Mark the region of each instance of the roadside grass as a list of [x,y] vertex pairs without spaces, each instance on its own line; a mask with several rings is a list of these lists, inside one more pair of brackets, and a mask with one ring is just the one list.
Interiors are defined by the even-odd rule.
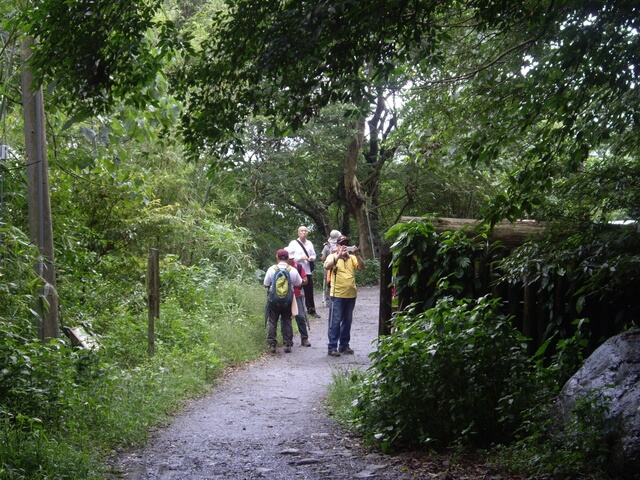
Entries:
[[339,424],[345,427],[352,427],[352,413],[349,411],[356,398],[356,388],[364,377],[364,373],[359,369],[354,369],[343,367],[334,369],[332,376],[332,381],[329,386],[326,402],[330,415],[334,417]]

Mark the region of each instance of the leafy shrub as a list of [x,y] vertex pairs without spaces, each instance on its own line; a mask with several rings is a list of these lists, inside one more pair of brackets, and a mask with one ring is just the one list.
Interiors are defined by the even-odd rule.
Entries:
[[0,319],[15,318],[32,307],[37,297],[37,291],[40,286],[40,281],[33,268],[38,258],[38,249],[32,245],[27,235],[17,228],[4,226],[0,223]]
[[367,259],[365,265],[365,270],[356,272],[356,280],[358,285],[367,286],[377,285],[380,281],[380,263],[378,259]]
[[341,368],[343,369],[336,369],[332,374],[332,382],[329,386],[327,398],[327,404],[330,409],[330,414],[340,423],[347,425],[351,422],[351,407],[358,393],[358,387],[364,378],[364,373],[359,369]]
[[445,296],[433,308],[418,314],[410,310],[398,313],[396,320],[397,332],[380,340],[377,351],[371,355],[372,363],[362,384],[353,411],[354,423],[370,443],[380,444],[383,448],[427,446],[446,447],[453,443],[484,446],[509,440],[521,423],[523,410],[531,405],[537,390],[537,381],[534,366],[527,356],[525,339],[498,310],[499,300],[484,297],[477,300],[457,300]]
[[23,334],[20,328],[6,322],[0,321],[0,408],[5,416],[15,419],[18,415],[28,418],[38,418],[42,421],[58,426],[70,407],[67,394],[73,390],[75,376],[74,357],[70,349],[61,340],[42,343]]
[[446,294],[459,298],[479,296],[475,290],[478,283],[474,266],[476,257],[488,254],[481,243],[475,242],[463,231],[436,233],[434,225],[425,219],[395,225],[386,234],[387,240],[393,240],[392,248],[392,268],[395,284],[395,292],[400,309],[412,303],[417,310],[425,310],[432,307],[440,296]]
[[20,416],[14,419],[0,418],[0,478],[16,480],[44,480],[49,479],[72,480],[81,478],[87,480],[96,480],[100,478],[93,468],[91,456],[88,452],[78,451],[66,442],[49,437],[39,420],[26,417]]
[[553,419],[555,415],[551,401],[543,402],[524,412],[526,432],[522,438],[510,445],[500,446],[494,450],[494,461],[502,467],[514,472],[535,476],[548,474],[552,474],[560,478],[588,478],[602,480],[608,477],[608,458],[613,439],[610,437],[606,419],[609,408],[610,400],[595,392],[591,395],[577,400],[569,415],[568,421],[560,427]]

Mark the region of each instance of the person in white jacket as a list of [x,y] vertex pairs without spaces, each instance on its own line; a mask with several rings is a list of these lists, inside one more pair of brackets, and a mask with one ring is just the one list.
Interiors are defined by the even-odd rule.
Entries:
[[288,246],[288,250],[294,252],[295,261],[304,267],[307,274],[307,284],[303,286],[307,313],[311,317],[320,318],[316,311],[314,296],[313,276],[314,264],[316,257],[316,253],[312,243],[307,239],[308,229],[304,226],[298,227],[298,238],[291,241]]

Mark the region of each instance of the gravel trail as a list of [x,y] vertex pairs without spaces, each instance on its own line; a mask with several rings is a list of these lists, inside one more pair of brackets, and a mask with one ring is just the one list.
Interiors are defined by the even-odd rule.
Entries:
[[286,355],[280,345],[278,354],[266,354],[259,360],[230,374],[216,386],[211,394],[190,404],[168,427],[160,429],[152,435],[147,446],[121,456],[116,464],[122,478],[137,480],[161,479],[166,480],[261,479],[319,479],[368,478],[389,479],[416,478],[403,475],[399,465],[391,457],[369,451],[361,447],[357,438],[339,428],[327,414],[323,402],[334,371],[368,367],[368,355],[374,347],[378,326],[378,287],[360,287],[355,309],[351,345],[356,354],[334,358],[327,355],[327,308],[322,305],[320,294],[316,294],[316,302],[321,319],[312,319],[310,337],[312,347],[301,347],[298,336],[292,353]]

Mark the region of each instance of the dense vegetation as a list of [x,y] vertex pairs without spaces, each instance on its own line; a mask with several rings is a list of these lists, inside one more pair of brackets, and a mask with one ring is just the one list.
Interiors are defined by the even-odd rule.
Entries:
[[[612,280],[603,271],[601,260],[589,246],[589,240],[608,249],[610,259],[634,256],[628,264],[636,263],[635,254],[625,250],[640,239],[637,230],[587,231],[571,236],[569,243],[581,236],[584,255],[569,254],[570,249],[550,234],[551,251],[557,248],[567,252],[567,258],[544,259],[545,242],[539,241],[516,249],[492,268],[497,274],[488,292],[478,289],[476,262],[491,256],[491,249],[461,232],[437,235],[431,222],[416,221],[392,227],[388,235],[395,240],[392,247],[397,298],[414,300],[393,316],[394,333],[380,338],[369,369],[362,375],[349,375],[336,381],[346,398],[334,401],[343,421],[360,431],[368,442],[388,451],[416,448],[490,448],[498,462],[517,473],[566,475],[572,477],[609,478],[612,443],[605,418],[609,400],[595,395],[580,400],[566,425],[559,427],[553,408],[560,387],[580,366],[591,345],[601,343],[602,323],[614,333],[631,327],[636,315],[625,315],[634,304],[627,299],[636,292],[637,283],[608,288]],[[537,303],[557,305],[553,282],[565,282],[577,291],[568,296],[567,306],[589,303],[594,296],[607,313],[602,317],[581,317],[574,312],[570,322],[564,321],[570,310],[551,311],[555,319],[547,325],[545,338],[532,356],[532,341],[524,336],[495,288],[500,281],[528,281],[537,291]],[[565,262],[581,260],[581,268],[570,270]],[[611,311],[617,311],[617,326],[611,320]],[[530,255],[534,247],[538,255]]]
[[[381,341],[369,375],[361,380],[353,414],[366,439],[388,449],[406,447],[412,438],[421,446],[512,444],[521,451],[503,450],[503,460],[542,459],[539,471],[585,471],[603,458],[598,448],[598,405],[586,402],[564,444],[548,435],[546,418],[530,406],[547,401],[588,352],[608,336],[631,325],[637,312],[638,236],[635,227],[611,231],[609,220],[636,219],[640,210],[638,61],[640,20],[638,6],[628,1],[369,1],[141,0],[129,1],[10,0],[0,5],[0,144],[6,145],[0,164],[0,477],[14,478],[84,478],[101,477],[97,459],[111,449],[143,440],[148,427],[178,406],[181,398],[205,391],[225,366],[256,357],[263,348],[261,271],[301,224],[309,225],[316,248],[334,227],[353,237],[372,260],[386,243],[393,243],[398,293],[417,292],[414,304],[395,318],[398,333]],[[474,255],[491,256],[462,234],[436,235],[426,224],[395,226],[403,215],[483,218],[489,227],[504,218],[533,218],[559,224],[546,239],[510,253],[501,265],[502,280],[534,287],[549,307],[549,329],[541,340],[548,348],[533,357],[495,297],[472,298]],[[154,357],[147,354],[146,267],[149,248],[160,250],[161,306]],[[101,343],[97,351],[78,350],[56,334],[59,327],[85,326]],[[599,302],[616,311],[615,322],[603,329],[587,317]],[[552,297],[560,284],[569,286],[567,308],[559,311]],[[484,391],[488,403],[471,408],[471,387]],[[34,109],[31,128],[28,105],[40,97],[42,110]],[[46,142],[32,140],[35,126],[41,128]],[[489,382],[490,361],[499,360]]]

